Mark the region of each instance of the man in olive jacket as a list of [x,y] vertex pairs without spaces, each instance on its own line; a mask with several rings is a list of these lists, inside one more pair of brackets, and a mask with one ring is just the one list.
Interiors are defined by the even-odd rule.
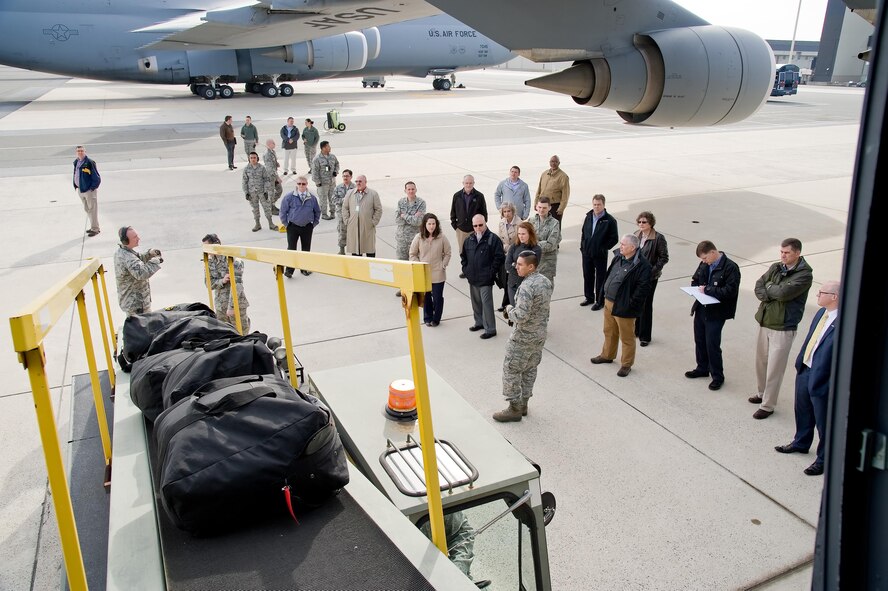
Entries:
[[750,403],[761,405],[753,415],[754,419],[766,419],[774,412],[786,368],[791,347],[804,312],[805,304],[813,279],[813,270],[801,255],[802,242],[795,238],[787,238],[781,244],[780,253],[781,261],[773,264],[757,281],[754,292],[761,303],[755,317],[760,326],[757,340],[756,359],[757,394],[748,399]]
[[615,359],[619,341],[622,345],[621,366],[617,373],[618,377],[625,377],[629,374],[634,363],[636,349],[635,326],[636,319],[641,315],[645,299],[650,289],[651,273],[651,266],[647,259],[640,254],[638,238],[632,234],[626,234],[620,239],[619,248],[610,265],[603,289],[605,301],[603,323],[604,341],[600,355],[590,359],[591,363],[598,364],[610,363]]
[[684,373],[687,378],[697,378],[711,376],[712,380],[708,387],[714,391],[720,389],[724,381],[724,374],[721,341],[722,330],[727,319],[733,319],[736,311],[741,275],[738,265],[717,249],[712,241],[704,240],[697,245],[696,254],[701,261],[691,280],[691,286],[697,286],[701,293],[716,298],[720,302],[704,305],[695,300],[692,309],[695,345],[696,368]]

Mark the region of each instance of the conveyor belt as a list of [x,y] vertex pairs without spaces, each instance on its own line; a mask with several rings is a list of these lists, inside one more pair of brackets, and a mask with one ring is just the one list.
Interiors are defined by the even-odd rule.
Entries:
[[[299,525],[284,511],[281,516],[226,535],[210,537],[195,537],[177,528],[168,518],[158,496],[156,502],[168,591],[246,589],[303,590],[337,590],[434,591],[434,589],[349,494],[347,488],[320,508],[298,514]],[[154,450],[150,449],[152,465]]]

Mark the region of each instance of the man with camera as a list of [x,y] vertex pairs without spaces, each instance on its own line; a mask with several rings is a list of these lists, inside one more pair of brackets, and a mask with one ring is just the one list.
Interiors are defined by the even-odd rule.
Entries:
[[119,231],[120,246],[114,256],[114,262],[119,304],[122,310],[129,316],[149,312],[151,308],[151,298],[149,280],[159,269],[162,262],[161,251],[157,249],[150,249],[144,253],[140,253],[134,250],[140,243],[140,238],[137,232],[130,226],[123,226]]

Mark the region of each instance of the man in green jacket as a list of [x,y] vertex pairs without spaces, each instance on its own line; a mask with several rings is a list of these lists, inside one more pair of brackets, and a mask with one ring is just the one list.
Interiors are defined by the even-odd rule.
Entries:
[[241,137],[244,142],[244,146],[245,152],[248,158],[250,153],[255,151],[256,146],[258,142],[258,130],[252,123],[252,119],[249,115],[245,117],[245,123],[242,127],[240,133]]
[[773,414],[777,402],[791,347],[804,312],[805,303],[813,280],[813,270],[801,255],[802,242],[795,238],[787,238],[781,243],[780,254],[781,261],[772,265],[757,281],[754,292],[760,303],[755,317],[760,326],[756,349],[756,361],[757,393],[749,398],[749,402],[761,405],[752,417],[756,419],[764,419]]

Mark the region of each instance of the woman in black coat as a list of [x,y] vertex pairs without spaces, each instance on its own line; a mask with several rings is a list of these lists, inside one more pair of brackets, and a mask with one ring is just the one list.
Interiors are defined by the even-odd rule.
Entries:
[[634,234],[639,238],[641,255],[647,259],[652,268],[649,294],[646,298],[641,316],[636,320],[635,333],[639,340],[642,347],[646,346],[651,342],[652,326],[652,304],[657,284],[663,268],[669,262],[668,247],[666,238],[654,229],[656,221],[654,214],[648,211],[644,211],[639,214],[636,221],[639,228]]

